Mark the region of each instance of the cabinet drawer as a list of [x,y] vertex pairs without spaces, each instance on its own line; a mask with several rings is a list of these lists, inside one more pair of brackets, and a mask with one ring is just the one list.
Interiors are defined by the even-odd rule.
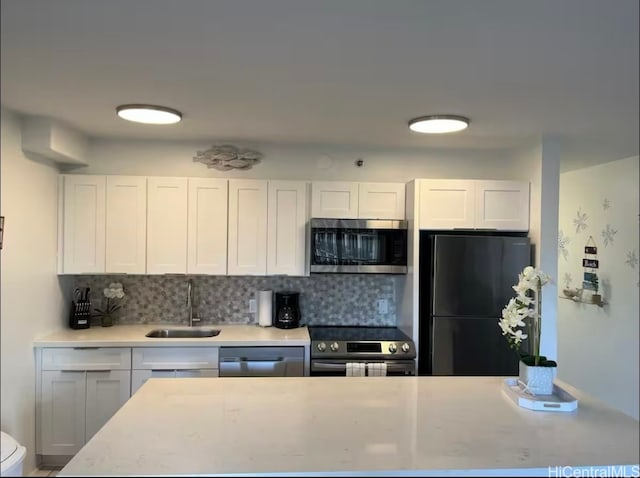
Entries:
[[132,363],[133,369],[175,370],[186,369],[218,369],[218,347],[139,347],[133,348],[132,359]]
[[131,367],[131,348],[118,348],[106,347],[104,348],[46,348],[42,350],[42,370],[101,370],[105,371],[110,370],[129,370]]

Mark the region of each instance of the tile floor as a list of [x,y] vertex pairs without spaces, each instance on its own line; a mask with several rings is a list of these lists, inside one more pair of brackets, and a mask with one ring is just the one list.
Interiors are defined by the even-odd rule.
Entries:
[[36,477],[53,477],[57,475],[58,473],[62,468],[63,467],[46,467],[48,468],[38,469],[31,473],[29,476]]

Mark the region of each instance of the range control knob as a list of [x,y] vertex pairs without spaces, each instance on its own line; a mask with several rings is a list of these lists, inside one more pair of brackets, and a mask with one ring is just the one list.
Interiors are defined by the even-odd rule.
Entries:
[[330,346],[331,351],[338,351],[339,347],[339,344],[337,342],[333,342]]
[[317,348],[320,352],[324,352],[326,349],[326,344],[323,342],[321,342],[317,344]]
[[388,348],[389,352],[393,354],[394,353],[397,351],[397,347],[395,343],[391,343]]
[[403,343],[402,347],[401,345],[401,349],[404,353],[408,353],[410,350],[410,345],[407,343]]

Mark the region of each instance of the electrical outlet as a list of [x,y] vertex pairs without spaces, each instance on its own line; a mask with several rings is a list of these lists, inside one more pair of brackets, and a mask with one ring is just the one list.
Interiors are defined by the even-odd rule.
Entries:
[[256,300],[257,299],[249,299],[249,311],[250,313],[254,313],[257,311]]
[[388,312],[388,300],[386,299],[379,299],[378,302],[378,312],[381,314],[387,314]]

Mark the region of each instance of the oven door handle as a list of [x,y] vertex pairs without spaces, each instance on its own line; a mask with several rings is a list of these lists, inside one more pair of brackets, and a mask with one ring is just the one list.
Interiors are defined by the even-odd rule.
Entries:
[[[346,373],[346,362],[326,362],[312,361],[311,367],[313,371],[343,371]],[[387,372],[408,372],[413,373],[415,369],[413,364],[405,362],[388,361],[384,361],[387,367]],[[382,363],[379,361],[364,361],[352,361],[355,363],[367,363],[367,365],[373,363]]]

